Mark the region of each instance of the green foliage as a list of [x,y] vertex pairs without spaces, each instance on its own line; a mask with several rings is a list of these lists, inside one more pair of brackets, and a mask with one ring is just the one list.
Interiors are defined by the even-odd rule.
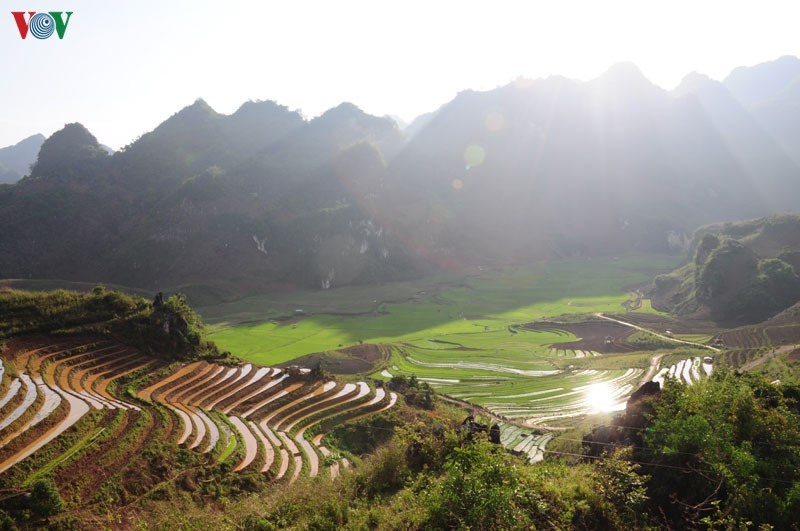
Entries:
[[0,337],[10,337],[18,335],[58,333],[63,332],[102,332],[114,323],[118,323],[147,313],[149,304],[143,299],[132,297],[116,291],[106,291],[98,286],[92,293],[83,293],[61,290],[46,292],[32,292],[8,289],[0,289]]
[[525,510],[526,494],[522,488],[520,476],[515,468],[509,465],[508,459],[499,448],[483,440],[477,443],[458,446],[447,456],[444,466],[445,472],[443,478],[424,492],[423,501],[427,509],[426,527],[439,529],[456,528],[501,529],[526,529],[530,527],[530,520]]
[[16,531],[17,529],[13,519],[9,514],[2,510],[0,510],[0,531]]
[[748,222],[706,227],[698,230],[695,253],[691,261],[668,275],[660,275],[654,279],[652,296],[658,307],[690,315],[705,306],[710,310],[713,318],[719,322],[750,323],[763,321],[790,306],[800,299],[800,280],[792,264],[796,264],[795,236],[800,218],[796,216],[776,216]]
[[705,233],[698,245],[695,253],[694,262],[698,267],[702,267],[706,262],[711,252],[719,246],[720,242],[718,237],[709,233]]
[[[722,515],[737,525],[752,522],[757,525],[768,524],[786,530],[796,521],[796,513],[789,509],[796,507],[800,476],[800,419],[796,402],[783,394],[782,390],[756,377],[717,370],[709,380],[690,386],[682,386],[668,381],[656,406],[654,421],[644,440],[649,450],[642,450],[638,456],[639,460],[656,464],[646,471],[653,477],[648,485],[649,493],[673,524],[692,522],[697,526],[705,518],[718,518]],[[666,500],[676,500],[672,505]]]
[[403,422],[390,411],[383,413],[369,416],[360,420],[337,425],[326,435],[326,440],[330,441],[333,446],[357,455],[361,455],[372,452],[387,442],[392,437],[394,429]]
[[34,516],[46,518],[57,514],[63,511],[65,505],[54,482],[49,477],[36,480],[32,485],[30,501],[30,506]]
[[414,406],[424,409],[431,409],[435,408],[434,399],[435,392],[427,382],[420,383],[414,374],[409,378],[403,375],[394,375],[387,384],[389,389],[402,394],[408,404]]
[[633,453],[631,448],[624,448],[613,452],[597,462],[592,474],[599,488],[599,493],[605,502],[624,515],[627,520],[634,521],[641,512],[648,498],[645,484],[650,477],[640,474],[640,465],[631,462]]
[[683,346],[681,344],[665,340],[647,332],[637,331],[626,338],[626,341],[639,350],[675,349]]
[[205,328],[199,316],[187,303],[182,295],[173,295],[156,304],[142,298],[130,296],[118,291],[108,291],[102,286],[97,286],[89,294],[63,290],[34,292],[0,288],[0,338],[34,334],[89,334],[101,336],[114,336],[126,343],[158,356],[168,356],[178,360],[198,357],[217,358],[226,357],[206,337]]

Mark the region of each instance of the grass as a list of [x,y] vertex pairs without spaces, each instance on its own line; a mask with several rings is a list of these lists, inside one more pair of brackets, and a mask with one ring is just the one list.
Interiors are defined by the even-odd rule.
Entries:
[[641,313],[659,315],[665,316],[669,315],[668,313],[659,311],[653,308],[650,299],[642,299],[641,304],[639,308],[635,310],[635,313]]
[[104,432],[106,428],[101,427],[90,433],[76,443],[59,457],[53,460],[33,474],[22,484],[23,488],[31,484],[38,478],[47,475],[58,466],[66,461],[88,446],[93,442]]
[[706,344],[710,342],[712,336],[707,334],[675,334],[674,336],[675,338],[696,343]]
[[217,460],[219,463],[223,462],[231,456],[236,448],[237,444],[236,437],[231,433],[225,433],[224,435],[227,439],[227,445],[221,453]]
[[[392,343],[439,339],[448,340],[453,336],[505,330],[510,325],[575,313],[618,312],[627,297],[624,286],[644,281],[675,264],[677,258],[657,255],[648,257],[636,256],[619,259],[561,261],[524,267],[484,271],[459,281],[449,278],[390,284],[373,287],[347,287],[318,292],[303,292],[256,297],[199,309],[205,319],[217,325],[212,337],[220,347],[244,359],[266,365],[282,363],[306,354],[334,349],[360,343]],[[280,316],[292,317],[296,308],[312,314],[287,321],[274,320]]]

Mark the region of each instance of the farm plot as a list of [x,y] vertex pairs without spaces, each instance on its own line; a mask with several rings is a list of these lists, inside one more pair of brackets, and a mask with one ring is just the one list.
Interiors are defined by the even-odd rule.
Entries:
[[[383,344],[429,340],[453,334],[508,330],[509,326],[567,314],[621,311],[627,296],[623,286],[647,280],[655,273],[674,266],[675,257],[645,257],[631,256],[620,260],[578,260],[544,263],[521,268],[484,271],[456,282],[452,279],[428,286],[425,290],[409,294],[406,283],[397,283],[397,293],[392,293],[391,285],[375,287],[373,292],[363,287],[344,287],[317,293],[274,294],[287,320],[275,320],[274,301],[270,311],[265,311],[262,298],[244,299],[236,303],[200,308],[200,312],[211,321],[219,323],[219,331],[212,336],[219,346],[245,359],[265,365],[276,365],[305,355],[342,348],[362,343]],[[361,315],[352,315],[355,307],[360,307]],[[361,298],[356,301],[353,293],[358,293]],[[325,303],[312,304],[317,298]],[[301,309],[303,313],[295,316],[296,309]]]

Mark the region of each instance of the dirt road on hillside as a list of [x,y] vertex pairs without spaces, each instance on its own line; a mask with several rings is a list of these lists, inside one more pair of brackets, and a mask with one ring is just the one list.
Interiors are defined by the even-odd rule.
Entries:
[[720,349],[708,345],[685,340],[677,339],[645,328],[622,320],[606,316],[601,313],[597,313],[594,315],[600,318],[618,323],[641,331],[649,333],[659,338],[672,342],[684,344],[711,350],[715,352],[720,352]]

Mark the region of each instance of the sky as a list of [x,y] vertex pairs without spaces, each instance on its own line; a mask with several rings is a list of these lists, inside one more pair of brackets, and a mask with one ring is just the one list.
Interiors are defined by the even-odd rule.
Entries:
[[[489,90],[520,77],[536,79],[556,74],[588,81],[619,61],[633,61],[653,83],[672,90],[688,72],[698,71],[720,81],[736,66],[759,64],[786,55],[800,55],[798,32],[798,1],[641,0],[622,1],[578,0],[481,1],[463,0],[280,0],[245,1],[241,0],[2,0],[0,15],[0,58],[3,66],[0,87],[0,148],[36,133],[49,135],[70,122],[82,122],[100,141],[116,149],[125,146],[201,96],[220,113],[230,114],[247,100],[273,100],[311,118],[347,100],[373,115],[394,115],[405,121],[438,108],[464,89]],[[11,11],[73,11],[63,39],[21,39]]]

